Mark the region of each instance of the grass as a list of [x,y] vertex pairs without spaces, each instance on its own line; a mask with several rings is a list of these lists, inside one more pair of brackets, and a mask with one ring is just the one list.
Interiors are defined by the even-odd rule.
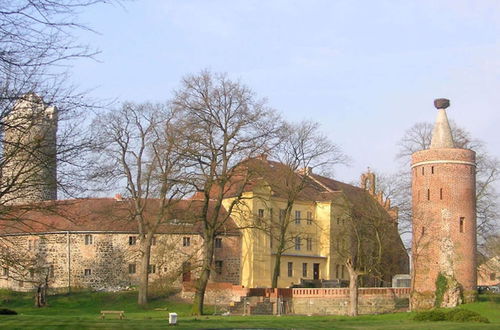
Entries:
[[[32,306],[33,300],[31,294],[0,291],[0,308],[9,308],[17,311],[20,315],[10,316],[0,315],[0,329],[157,329],[164,328],[168,323],[168,312],[175,312],[179,314],[179,325],[176,329],[252,328],[336,329],[477,329],[500,329],[500,295],[480,296],[480,301],[475,303],[461,306],[461,308],[475,311],[488,318],[491,324],[447,322],[418,322],[412,320],[414,313],[399,313],[379,315],[366,315],[353,318],[342,316],[229,316],[230,317],[208,315],[196,318],[189,316],[190,310],[190,305],[159,298],[153,300],[145,307],[136,306],[136,292],[111,293],[93,292],[82,292],[69,295],[49,296],[49,307],[39,309]],[[99,319],[99,310],[125,310],[126,319],[120,320],[113,315],[104,320]],[[159,311],[154,308],[167,308],[167,311]],[[214,309],[208,308],[206,312],[211,313]]]

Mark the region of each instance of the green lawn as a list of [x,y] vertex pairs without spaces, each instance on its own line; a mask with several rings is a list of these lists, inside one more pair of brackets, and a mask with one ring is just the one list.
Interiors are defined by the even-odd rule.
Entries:
[[[417,322],[411,320],[413,313],[400,313],[380,315],[370,315],[353,318],[341,316],[281,316],[205,316],[197,318],[189,317],[190,305],[173,302],[163,299],[155,299],[145,308],[138,307],[135,303],[136,292],[112,293],[93,293],[85,292],[68,295],[49,296],[50,307],[39,309],[32,307],[32,297],[28,294],[0,291],[0,308],[8,308],[16,310],[20,315],[6,316],[0,315],[0,329],[156,329],[165,328],[168,324],[168,312],[176,311],[179,315],[179,328],[203,329],[228,328],[283,328],[306,329],[394,329],[402,328],[409,329],[500,329],[500,296],[481,296],[480,301],[473,304],[463,305],[463,307],[477,312],[491,320],[489,324],[438,322]],[[112,315],[105,320],[99,320],[99,310],[124,310],[127,319],[121,320]],[[159,311],[154,308],[167,308],[167,311]],[[206,312],[212,312],[211,307]]]

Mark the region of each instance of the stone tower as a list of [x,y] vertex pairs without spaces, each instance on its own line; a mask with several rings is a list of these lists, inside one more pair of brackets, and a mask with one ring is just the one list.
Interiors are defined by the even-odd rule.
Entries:
[[475,174],[476,168],[474,151],[455,147],[445,108],[449,107],[449,100],[437,99],[434,103],[439,112],[434,128],[430,148],[412,154],[413,241],[412,246],[412,309],[430,308],[435,306],[452,307],[461,303],[475,300],[477,279],[476,274],[476,227]]
[[57,109],[45,104],[41,97],[32,92],[21,97],[15,104],[9,115],[3,119],[3,155],[4,165],[2,169],[2,178],[1,183],[3,204],[20,204],[57,199],[57,163],[56,146],[57,120]]

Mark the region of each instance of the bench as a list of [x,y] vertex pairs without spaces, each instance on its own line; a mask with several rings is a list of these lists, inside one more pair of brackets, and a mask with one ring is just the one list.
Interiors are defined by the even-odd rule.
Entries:
[[106,314],[119,314],[119,318],[121,319],[125,318],[124,311],[103,311],[99,312],[101,313],[101,319],[104,319]]

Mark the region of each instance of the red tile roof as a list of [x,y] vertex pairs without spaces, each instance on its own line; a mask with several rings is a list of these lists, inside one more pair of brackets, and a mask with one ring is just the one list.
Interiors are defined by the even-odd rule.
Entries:
[[[23,206],[14,206],[9,209],[11,210],[0,215],[0,234],[31,233],[69,231],[100,231],[123,232],[138,232],[138,226],[128,200],[117,201],[113,198],[87,198],[83,199],[52,201]],[[158,228],[157,233],[202,233],[202,223],[200,218],[203,202],[195,200],[181,200],[176,202],[166,214]],[[144,214],[146,218],[152,221],[158,217],[159,211],[159,200],[147,200]],[[230,216],[222,226],[221,234],[238,234],[237,227]],[[227,214],[223,207],[218,218],[222,221]],[[209,213],[213,211],[213,202],[209,208]]]

